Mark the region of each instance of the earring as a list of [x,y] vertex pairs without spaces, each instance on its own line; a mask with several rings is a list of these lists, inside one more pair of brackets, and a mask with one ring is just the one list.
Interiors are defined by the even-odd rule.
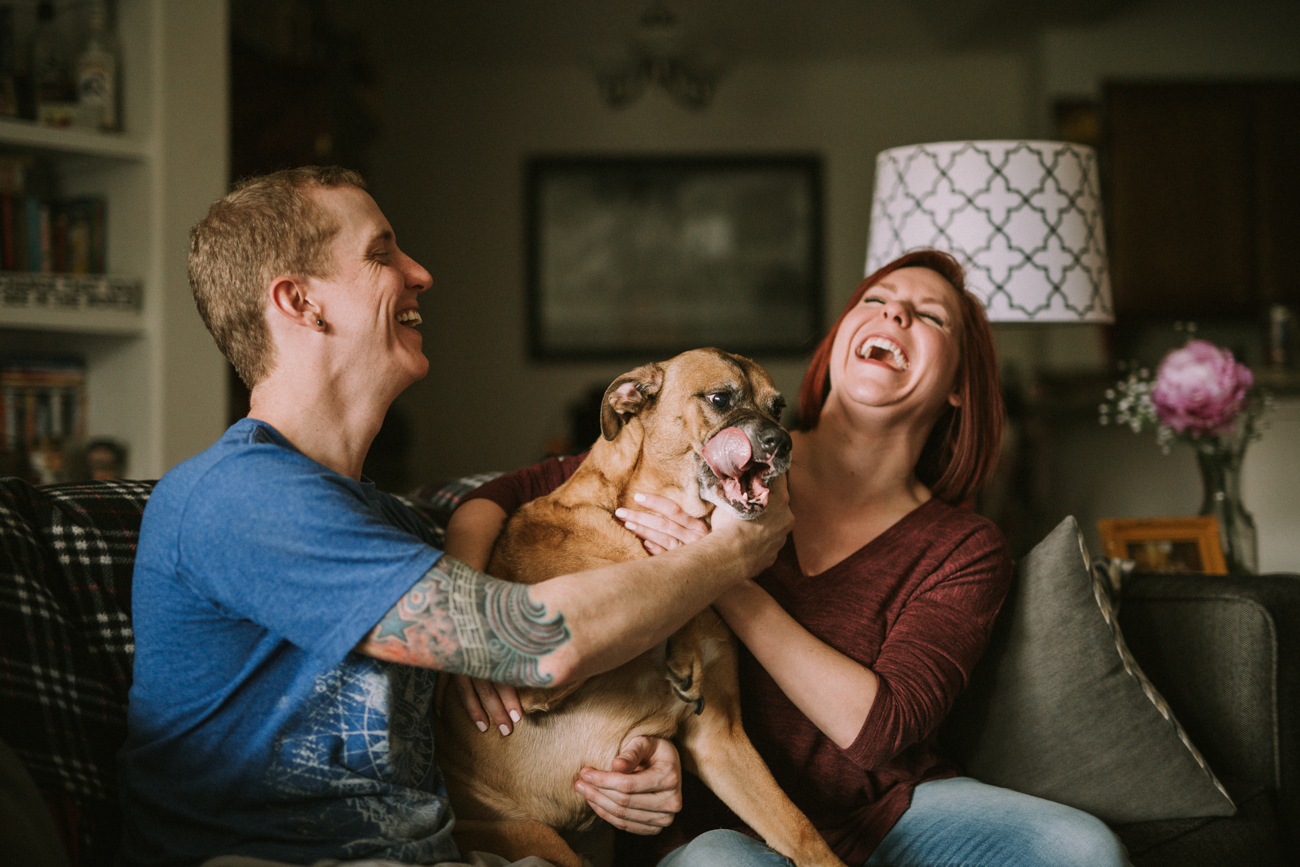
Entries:
[[316,323],[318,327],[323,327],[324,325],[323,319],[319,318],[317,318]]

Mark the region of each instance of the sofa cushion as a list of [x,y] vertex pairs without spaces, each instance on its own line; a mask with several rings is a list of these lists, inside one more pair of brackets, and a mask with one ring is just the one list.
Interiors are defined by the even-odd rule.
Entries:
[[1235,809],[1229,796],[1128,651],[1120,632],[1104,575],[1094,575],[1075,519],[1069,517],[1017,565],[1015,582],[985,655],[944,730],[952,754],[978,779],[1081,808],[1112,824],[1232,814]]

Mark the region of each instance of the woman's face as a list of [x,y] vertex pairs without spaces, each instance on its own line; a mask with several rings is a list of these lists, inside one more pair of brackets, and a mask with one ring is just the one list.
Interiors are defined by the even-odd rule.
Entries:
[[920,266],[897,269],[865,292],[862,298],[843,319],[834,339],[830,367],[831,398],[855,406],[883,408],[895,407],[915,412],[932,424],[948,404],[960,405],[956,379],[960,363],[963,324],[956,289],[938,273]]

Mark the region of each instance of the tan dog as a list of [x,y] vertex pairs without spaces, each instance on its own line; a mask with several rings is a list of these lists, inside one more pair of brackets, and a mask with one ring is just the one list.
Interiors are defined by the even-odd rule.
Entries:
[[[435,740],[457,822],[456,838],[463,851],[482,849],[514,859],[536,854],[562,867],[580,867],[581,860],[555,831],[583,831],[597,818],[573,785],[582,766],[609,769],[624,744],[633,736],[677,737],[684,763],[775,849],[801,865],[842,865],[813,826],[781,790],[741,728],[734,637],[710,607],[659,647],[610,672],[558,689],[520,691],[527,714],[508,739],[481,735],[457,698],[445,697]],[[631,506],[634,492],[654,493],[671,499],[692,516],[704,517],[723,504],[751,517],[766,507],[769,481],[789,467],[790,439],[778,422],[784,402],[764,370],[749,359],[705,348],[619,376],[606,391],[601,414],[602,436],[576,473],[552,494],[526,505],[510,520],[494,548],[487,572],[503,579],[529,583],[647,555],[640,540],[613,517],[615,508]]]

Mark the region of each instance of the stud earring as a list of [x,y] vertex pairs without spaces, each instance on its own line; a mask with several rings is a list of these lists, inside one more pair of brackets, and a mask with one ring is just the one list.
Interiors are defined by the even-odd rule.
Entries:
[[323,327],[324,325],[323,319],[319,318],[317,318],[316,323],[318,327]]

